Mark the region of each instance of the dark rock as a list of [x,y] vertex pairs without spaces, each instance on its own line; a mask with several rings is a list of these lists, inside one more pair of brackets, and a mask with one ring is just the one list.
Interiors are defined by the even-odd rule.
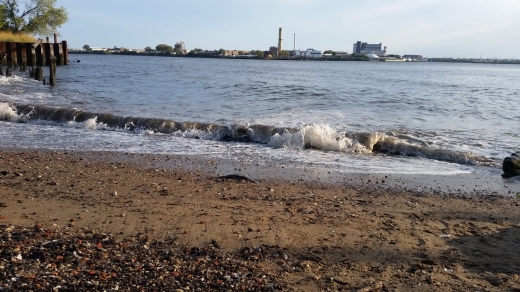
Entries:
[[519,152],[515,153],[514,153],[510,156],[505,158],[503,162],[503,170],[504,172],[503,177],[511,177],[520,175],[520,153]]

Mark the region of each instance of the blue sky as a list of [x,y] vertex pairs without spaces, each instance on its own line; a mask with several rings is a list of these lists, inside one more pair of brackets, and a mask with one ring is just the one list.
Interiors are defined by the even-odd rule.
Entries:
[[283,28],[284,49],[293,49],[293,37],[296,32],[296,49],[341,50],[351,52],[353,43],[359,40],[388,46],[388,53],[401,54],[421,54],[427,57],[451,57],[520,58],[520,0],[346,0],[264,0],[260,1],[238,0],[217,1],[213,0],[155,0],[151,1],[133,0],[58,0],[56,5],[65,7],[69,13],[69,21],[59,29],[62,39],[67,40],[70,48],[81,48],[86,44],[95,47],[109,47],[142,48],[163,43],[173,46],[177,41],[184,41],[187,49],[201,48],[208,49],[266,50],[277,43],[279,26]]

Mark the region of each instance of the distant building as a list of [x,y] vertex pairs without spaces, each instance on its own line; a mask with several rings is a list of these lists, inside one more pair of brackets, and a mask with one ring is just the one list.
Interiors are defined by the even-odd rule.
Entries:
[[403,59],[413,61],[418,61],[423,59],[423,56],[421,55],[416,55],[406,54],[402,56]]
[[323,52],[319,51],[310,48],[303,52],[304,53],[304,57],[307,58],[315,59],[320,58],[322,57],[322,53]]
[[367,53],[367,57],[371,60],[375,60],[379,59],[379,56],[373,53],[369,53],[368,55]]
[[107,48],[95,47],[90,47],[90,50],[93,51],[105,51],[109,50]]
[[276,46],[271,46],[269,49],[269,54],[273,56],[277,56],[278,54],[278,47]]
[[116,53],[119,52],[124,52],[125,50],[126,49],[122,47],[120,48],[115,46],[111,49],[107,49],[108,52]]
[[223,53],[223,55],[228,56],[247,56],[251,53],[249,51],[237,50],[224,50]]
[[220,52],[216,50],[204,50],[199,52],[196,54],[210,56],[218,55]]
[[290,51],[289,52],[291,57],[295,58],[308,59],[313,59],[322,58],[323,56],[322,52],[320,51],[309,48],[305,51],[298,50]]
[[181,42],[177,42],[174,46],[174,52],[185,54],[187,53],[186,49],[185,48],[185,44],[182,40]]
[[386,55],[386,48],[385,46],[383,50],[382,47],[382,43],[376,44],[369,44],[365,42],[359,41],[357,41],[353,46],[353,53],[360,54],[367,54],[365,55],[372,54],[382,56]]
[[294,51],[290,51],[290,57],[295,58],[300,58],[301,56],[301,51],[299,50],[292,50]]
[[335,57],[338,58],[349,58],[350,56],[351,55],[347,52],[341,51],[336,51],[334,54]]

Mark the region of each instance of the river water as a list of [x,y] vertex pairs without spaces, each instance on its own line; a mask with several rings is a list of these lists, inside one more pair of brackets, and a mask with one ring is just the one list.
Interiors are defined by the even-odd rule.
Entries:
[[511,65],[469,64],[419,62],[415,63],[282,61],[89,55],[70,55],[82,60],[57,69],[58,84],[53,88],[29,79],[25,73],[17,72],[14,78],[0,77],[0,147],[82,150],[102,150],[126,152],[192,155],[234,160],[243,163],[282,165],[289,167],[323,168],[339,173],[386,173],[452,175],[468,173],[499,174],[503,158],[518,150],[520,139],[520,113],[516,107],[520,102],[520,66]]

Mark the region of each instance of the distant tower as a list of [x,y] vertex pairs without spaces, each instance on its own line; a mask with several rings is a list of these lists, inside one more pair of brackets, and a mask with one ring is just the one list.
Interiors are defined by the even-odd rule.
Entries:
[[384,49],[384,55],[388,54],[387,53],[387,46],[385,46]]
[[277,55],[278,57],[281,56],[282,48],[282,29],[280,26],[279,31],[279,39],[278,46]]

